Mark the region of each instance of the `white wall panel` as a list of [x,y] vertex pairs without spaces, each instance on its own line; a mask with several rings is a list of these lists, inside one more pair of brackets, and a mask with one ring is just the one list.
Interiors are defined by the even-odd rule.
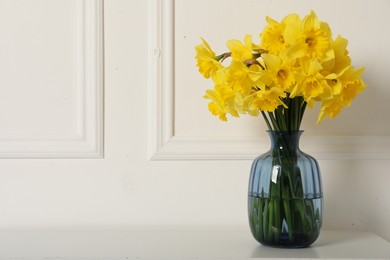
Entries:
[[[245,34],[251,34],[255,42],[259,41],[259,34],[266,24],[265,19],[267,15],[279,20],[289,13],[295,12],[303,16],[314,10],[321,20],[328,22],[333,31],[334,37],[340,34],[349,40],[349,50],[355,67],[366,66],[363,77],[368,85],[367,90],[357,97],[350,108],[345,108],[338,117],[332,120],[327,119],[319,125],[315,125],[319,106],[306,112],[302,127],[305,131],[302,141],[305,151],[314,155],[319,159],[390,159],[390,117],[383,115],[383,111],[390,111],[390,103],[385,101],[390,97],[390,91],[387,85],[390,80],[390,76],[386,69],[390,64],[390,51],[384,44],[383,39],[390,40],[390,33],[387,29],[390,19],[386,14],[390,8],[389,1],[331,1],[326,3],[302,1],[240,1],[236,0],[222,1],[163,1],[153,0],[151,6],[152,32],[151,51],[152,55],[150,71],[156,81],[151,84],[149,100],[151,100],[151,137],[150,154],[153,159],[161,160],[192,159],[249,159],[253,158],[268,147],[268,138],[265,133],[265,125],[262,118],[245,116],[239,119],[232,118],[226,123],[221,122],[207,111],[207,100],[201,99],[206,89],[213,87],[212,82],[201,77],[196,68],[194,47],[200,43],[200,37],[204,37],[218,54],[226,51],[225,42],[232,38],[242,40]],[[382,20],[379,24],[374,16],[380,16]],[[345,12],[354,5],[354,12]],[[372,57],[382,57],[379,62]],[[378,32],[382,40],[378,41]]]
[[1,34],[0,49],[1,92],[0,99],[0,157],[10,158],[21,157],[93,157],[102,155],[102,92],[103,77],[102,18],[102,0],[85,0],[59,1],[43,0],[25,1],[0,1],[0,30]]

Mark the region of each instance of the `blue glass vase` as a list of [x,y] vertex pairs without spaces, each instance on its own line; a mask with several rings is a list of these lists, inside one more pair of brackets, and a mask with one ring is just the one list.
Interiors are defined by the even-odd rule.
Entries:
[[323,207],[323,197],[320,171],[317,161],[309,155],[302,152],[299,148],[299,139],[303,131],[286,132],[268,131],[271,141],[271,149],[253,161],[250,175],[248,199],[248,212],[251,231],[255,239],[263,245],[277,247],[306,247],[313,243],[318,237],[322,223]]

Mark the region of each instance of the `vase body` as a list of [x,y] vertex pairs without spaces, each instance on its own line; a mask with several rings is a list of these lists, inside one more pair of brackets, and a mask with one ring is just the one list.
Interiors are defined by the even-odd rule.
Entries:
[[284,132],[268,131],[271,141],[271,150],[255,159],[252,165],[249,182],[248,197],[248,208],[249,222],[252,234],[257,241],[264,245],[276,247],[306,247],[313,243],[318,237],[322,223],[323,207],[323,198],[321,178],[318,163],[313,157],[302,152],[299,148],[299,141],[302,131]]

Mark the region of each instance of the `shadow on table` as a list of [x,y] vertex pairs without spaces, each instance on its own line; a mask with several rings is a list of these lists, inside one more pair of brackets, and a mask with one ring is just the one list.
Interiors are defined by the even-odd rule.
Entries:
[[257,247],[253,249],[251,256],[253,258],[307,258],[315,258],[319,257],[319,255],[315,246],[313,246],[306,248],[298,248],[294,249],[286,248],[274,248],[260,245]]

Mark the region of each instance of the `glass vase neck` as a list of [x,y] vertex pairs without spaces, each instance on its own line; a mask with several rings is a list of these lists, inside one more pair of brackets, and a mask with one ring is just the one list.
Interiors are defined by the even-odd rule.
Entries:
[[268,135],[270,136],[271,142],[271,149],[295,150],[299,149],[299,141],[300,137],[303,132],[304,131],[301,130],[297,131],[267,131]]

